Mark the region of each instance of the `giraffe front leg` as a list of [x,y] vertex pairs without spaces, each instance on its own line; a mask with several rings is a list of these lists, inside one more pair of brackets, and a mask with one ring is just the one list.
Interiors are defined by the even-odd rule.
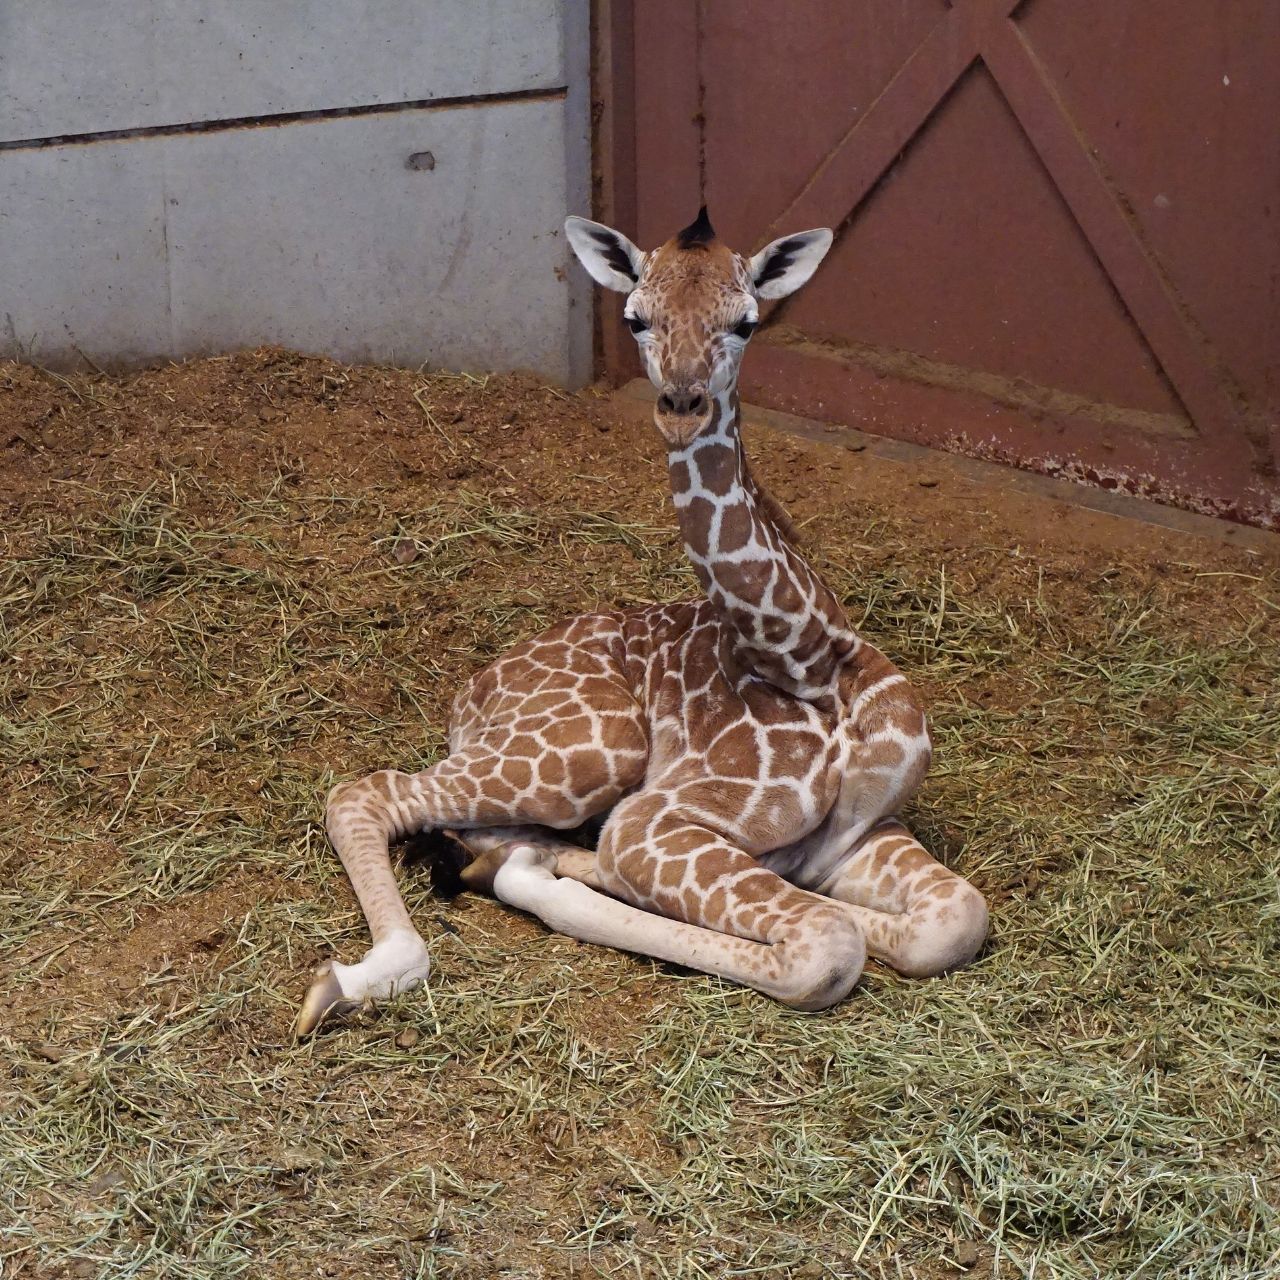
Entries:
[[461,870],[459,878],[467,889],[496,896],[495,883],[497,874],[517,845],[527,845],[550,857],[539,860],[551,867],[557,877],[567,877],[581,882],[594,889],[601,889],[595,851],[569,843],[545,828],[534,826],[511,826],[445,832],[471,853],[473,860]]
[[871,829],[845,862],[820,886],[820,891],[850,906],[864,932],[870,954],[909,978],[934,976],[967,965],[975,958],[987,935],[989,919],[985,901],[979,890],[932,858],[901,823],[892,818]]
[[595,870],[608,896],[570,874],[557,878],[555,850],[519,840],[508,849],[494,878],[494,892],[502,901],[534,914],[553,930],[586,942],[604,945],[710,973],[752,987],[802,1011],[826,1009],[844,998],[859,979],[867,951],[851,913],[824,898],[792,886],[703,824],[674,807],[667,796],[641,793],[619,803],[604,830]]
[[[734,818],[723,813],[724,825],[716,821],[716,786],[697,783],[666,791],[643,792],[622,802],[602,833],[599,854],[601,881],[610,892],[662,916],[715,931],[733,944],[732,967],[712,970],[803,1011],[827,1009],[845,998],[858,981],[866,960],[866,942],[850,913],[821,896],[790,884],[737,846],[722,832]],[[683,807],[686,799],[696,803],[694,810]]]

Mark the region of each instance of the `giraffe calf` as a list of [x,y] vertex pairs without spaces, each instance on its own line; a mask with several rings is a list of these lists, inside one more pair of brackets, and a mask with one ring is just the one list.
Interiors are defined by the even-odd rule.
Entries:
[[[854,632],[836,596],[802,555],[789,519],[753,477],[743,450],[737,380],[740,360],[760,320],[760,303],[789,295],[808,280],[830,247],[833,233],[821,228],[780,238],[749,257],[720,243],[703,209],[695,222],[658,249],[645,253],[616,230],[576,217],[565,223],[570,245],[597,283],[627,294],[623,313],[658,395],[653,422],[664,444],[676,523],[702,592],[696,600],[574,617],[510,651],[476,675],[454,704],[448,757],[419,774],[384,771],[331,792],[326,824],[368,921],[374,946],[358,964],[322,966],[305,998],[296,1029],[305,1035],[333,1014],[420,984],[428,974],[428,953],[399,895],[389,858],[388,842],[427,828],[453,830],[475,856],[462,879],[567,935],[720,975],[802,1010],[823,1010],[848,996],[870,955],[911,976],[931,976],[971,962],[987,936],[987,908],[978,890],[930,857],[896,817],[927,771],[932,747],[918,696],[888,659]],[[594,817],[604,819],[595,853],[568,844],[561,834]]]

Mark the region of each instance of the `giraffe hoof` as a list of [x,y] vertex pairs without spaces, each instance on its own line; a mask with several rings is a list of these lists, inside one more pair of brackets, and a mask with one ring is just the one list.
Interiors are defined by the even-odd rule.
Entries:
[[313,979],[305,995],[294,1026],[295,1038],[302,1038],[312,1033],[325,1021],[345,1016],[361,1008],[365,1001],[348,997],[341,987],[331,961],[326,961],[316,969]]
[[555,852],[518,841],[507,840],[502,843],[485,848],[460,872],[460,879],[465,888],[492,896],[497,875],[514,856],[519,866],[536,865],[544,866],[554,870],[556,859]]

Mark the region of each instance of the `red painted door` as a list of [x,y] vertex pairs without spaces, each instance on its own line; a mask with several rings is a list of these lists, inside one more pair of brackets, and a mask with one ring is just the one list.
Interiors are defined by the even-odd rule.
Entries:
[[[744,252],[784,233],[824,224],[838,231],[831,255],[809,287],[773,308],[744,367],[744,393],[760,403],[893,436],[1135,492],[1273,527],[1280,522],[1280,193],[1280,7],[1271,0],[1022,0],[646,0],[604,5],[605,183],[602,210],[647,248],[670,236],[706,201],[720,236]],[[605,362],[616,377],[631,374],[630,352],[606,320]]]

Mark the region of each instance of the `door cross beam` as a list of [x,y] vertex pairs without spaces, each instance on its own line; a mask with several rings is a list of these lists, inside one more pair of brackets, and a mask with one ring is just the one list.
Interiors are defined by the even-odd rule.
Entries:
[[1200,432],[1266,456],[1268,442],[1248,429],[1233,392],[1233,379],[1148,246],[1137,223],[1014,19],[1021,0],[957,0],[906,60],[883,90],[825,157],[790,204],[773,219],[760,244],[797,227],[844,224],[974,63],[983,62],[1112,284]]

